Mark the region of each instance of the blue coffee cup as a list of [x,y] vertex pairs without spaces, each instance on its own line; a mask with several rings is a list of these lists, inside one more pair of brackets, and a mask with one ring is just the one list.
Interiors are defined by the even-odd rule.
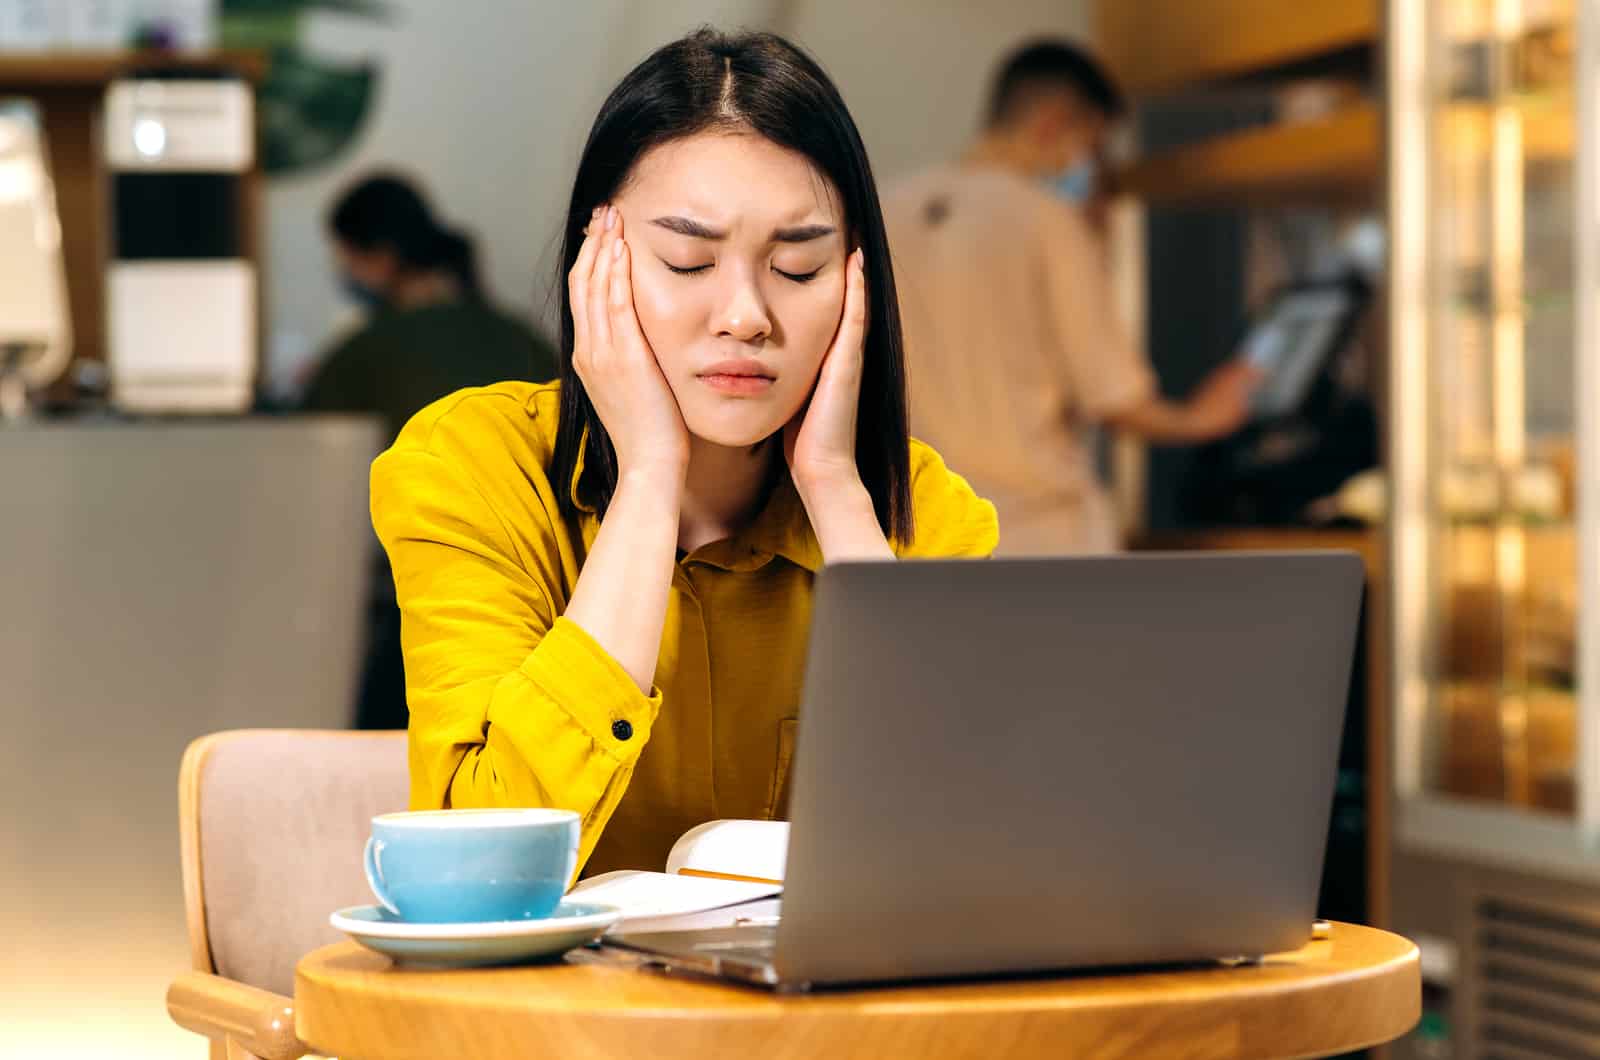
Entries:
[[576,870],[580,833],[579,816],[571,810],[507,809],[419,811],[384,814],[372,818],[372,833],[365,848],[365,869],[370,888],[386,910],[404,920],[419,923],[482,922],[539,919],[554,913]]

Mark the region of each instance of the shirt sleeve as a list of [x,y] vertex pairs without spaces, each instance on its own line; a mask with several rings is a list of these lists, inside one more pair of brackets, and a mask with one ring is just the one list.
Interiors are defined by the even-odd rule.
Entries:
[[1084,220],[1073,209],[1057,202],[1043,204],[1044,222],[1037,227],[1044,262],[1045,300],[1052,309],[1052,325],[1058,340],[1063,385],[1086,419],[1095,422],[1139,403],[1157,391],[1154,373],[1141,349],[1131,342],[1114,309],[1115,304],[1099,242]]
[[528,571],[548,568],[519,561],[510,533],[465,473],[440,456],[421,449],[391,450],[374,462],[371,488],[373,524],[390,559],[402,616],[402,642],[410,722],[411,806],[416,809],[532,806],[572,809],[582,818],[581,868],[624,792],[662,702],[658,689],[644,695],[629,674],[580,626],[553,613],[550,591]]
[[912,501],[914,522],[913,540],[909,546],[896,550],[901,558],[989,557],[998,546],[999,534],[998,521],[994,505],[977,494],[963,477],[948,468],[941,456],[929,446],[917,440],[911,440]]

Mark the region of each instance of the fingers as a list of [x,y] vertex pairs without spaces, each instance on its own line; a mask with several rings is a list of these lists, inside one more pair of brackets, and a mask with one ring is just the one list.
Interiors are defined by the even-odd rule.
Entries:
[[614,249],[617,238],[617,210],[608,204],[602,207],[601,238],[597,251],[597,259],[589,277],[587,303],[591,343],[595,358],[603,358],[609,354],[612,343],[608,302],[609,286],[614,264]]
[[593,212],[584,243],[569,277],[569,290],[574,322],[574,363],[581,377],[599,375],[615,368],[615,356],[649,348],[635,310],[631,278],[631,252],[624,238],[622,214],[613,206],[602,205]]
[[590,347],[588,305],[588,282],[594,267],[600,242],[598,222],[601,208],[597,207],[592,213],[583,244],[568,277],[568,290],[574,330],[574,357],[579,362],[586,360]]
[[634,302],[631,275],[631,249],[621,231],[622,224],[619,217],[618,224],[619,237],[615,245],[609,298],[610,332],[614,341],[635,350],[648,349],[648,345],[639,322]]
[[867,305],[864,274],[864,260],[862,252],[858,249],[851,254],[846,267],[846,290],[841,320],[834,344],[826,359],[835,362],[835,371],[853,368],[859,373],[862,346],[867,322]]

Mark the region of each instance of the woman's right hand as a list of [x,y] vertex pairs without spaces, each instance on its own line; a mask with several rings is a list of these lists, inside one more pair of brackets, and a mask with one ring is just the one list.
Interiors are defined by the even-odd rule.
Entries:
[[568,278],[574,329],[573,366],[611,439],[617,455],[619,476],[642,470],[683,477],[690,456],[688,434],[678,404],[643,333],[634,306],[631,281],[631,253],[623,237],[621,213],[609,204],[596,208],[586,230],[586,238]]

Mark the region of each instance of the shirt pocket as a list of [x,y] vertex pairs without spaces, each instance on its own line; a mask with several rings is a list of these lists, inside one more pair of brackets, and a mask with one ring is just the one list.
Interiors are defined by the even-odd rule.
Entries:
[[764,818],[786,820],[788,816],[789,794],[789,780],[796,742],[798,719],[793,718],[779,720],[777,751],[775,767]]

